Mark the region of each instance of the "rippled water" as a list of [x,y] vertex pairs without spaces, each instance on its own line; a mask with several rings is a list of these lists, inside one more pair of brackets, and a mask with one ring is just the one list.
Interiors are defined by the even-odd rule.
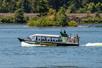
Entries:
[[[48,28],[30,28],[24,25],[0,25],[0,68],[102,68],[102,47],[100,46],[95,46],[89,47],[85,46],[85,44],[90,43],[97,43],[101,42],[102,44],[102,28],[94,28],[96,27],[88,28],[82,28],[78,27],[74,28],[67,28],[69,27],[63,28],[58,27]],[[80,37],[80,46],[78,47],[35,47],[25,48],[20,46],[20,42],[17,39],[17,37],[25,37],[31,34],[36,33],[56,34],[60,34],[59,33],[62,29],[66,29],[67,33],[71,34],[75,35],[74,34],[78,33]]]

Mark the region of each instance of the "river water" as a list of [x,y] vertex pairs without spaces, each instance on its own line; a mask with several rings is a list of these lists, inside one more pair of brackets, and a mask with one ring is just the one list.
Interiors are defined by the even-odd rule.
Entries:
[[[90,27],[91,28],[79,27],[72,28],[70,27],[64,27],[66,28],[57,27],[35,28],[30,28],[24,25],[0,25],[0,68],[102,68],[102,47],[100,46],[84,46],[88,43],[102,43],[102,28]],[[62,30],[64,29],[66,30],[68,34],[73,34],[71,35],[78,34],[79,34],[80,38],[80,46],[78,47],[31,47],[27,48],[25,47],[21,47],[21,45],[17,38],[18,37],[22,37],[22,38],[30,35],[36,33],[56,34],[60,34],[58,33]]]

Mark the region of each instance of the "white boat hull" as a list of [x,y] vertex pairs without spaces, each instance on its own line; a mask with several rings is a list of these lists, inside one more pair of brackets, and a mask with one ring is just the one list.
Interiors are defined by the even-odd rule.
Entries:
[[28,47],[39,46],[44,46],[46,45],[34,44],[30,44],[25,42],[21,42],[21,46],[24,47]]

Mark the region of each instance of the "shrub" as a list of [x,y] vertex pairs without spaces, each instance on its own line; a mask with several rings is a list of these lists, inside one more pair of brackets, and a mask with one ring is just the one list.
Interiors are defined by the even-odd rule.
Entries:
[[61,7],[63,8],[60,8],[58,12],[54,11],[56,10],[50,9],[47,15],[45,16],[41,16],[40,18],[34,19],[29,20],[28,23],[29,26],[67,26],[67,17],[65,13],[65,8]]
[[38,26],[36,27],[43,26],[57,26],[57,22],[54,20],[50,20],[46,15],[45,17],[37,18],[33,18],[29,20],[27,24],[30,26]]
[[15,21],[14,22],[14,17],[12,16],[2,16],[4,17],[0,17],[0,22],[5,23],[14,23]]
[[31,18],[27,21],[27,25],[30,26],[38,26],[39,24],[38,19],[36,18]]
[[79,26],[78,25],[76,21],[70,21],[69,23],[68,21],[68,26],[75,27]]

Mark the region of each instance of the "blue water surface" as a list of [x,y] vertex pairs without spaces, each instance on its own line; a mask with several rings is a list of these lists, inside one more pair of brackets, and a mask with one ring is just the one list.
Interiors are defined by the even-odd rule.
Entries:
[[[31,28],[24,25],[0,25],[0,68],[102,68],[102,47],[100,46],[88,46],[90,47],[85,46],[85,44],[90,43],[97,43],[101,42],[102,44],[102,28],[90,27],[91,28],[73,27],[63,27],[65,28],[59,27],[53,27],[37,28],[38,27]],[[79,34],[80,38],[80,46],[78,47],[28,47],[30,48],[21,47],[21,45],[17,38],[20,37],[25,37],[35,33],[54,34],[60,34],[58,33],[62,30],[64,29],[66,30],[68,34],[72,35],[77,34]]]

